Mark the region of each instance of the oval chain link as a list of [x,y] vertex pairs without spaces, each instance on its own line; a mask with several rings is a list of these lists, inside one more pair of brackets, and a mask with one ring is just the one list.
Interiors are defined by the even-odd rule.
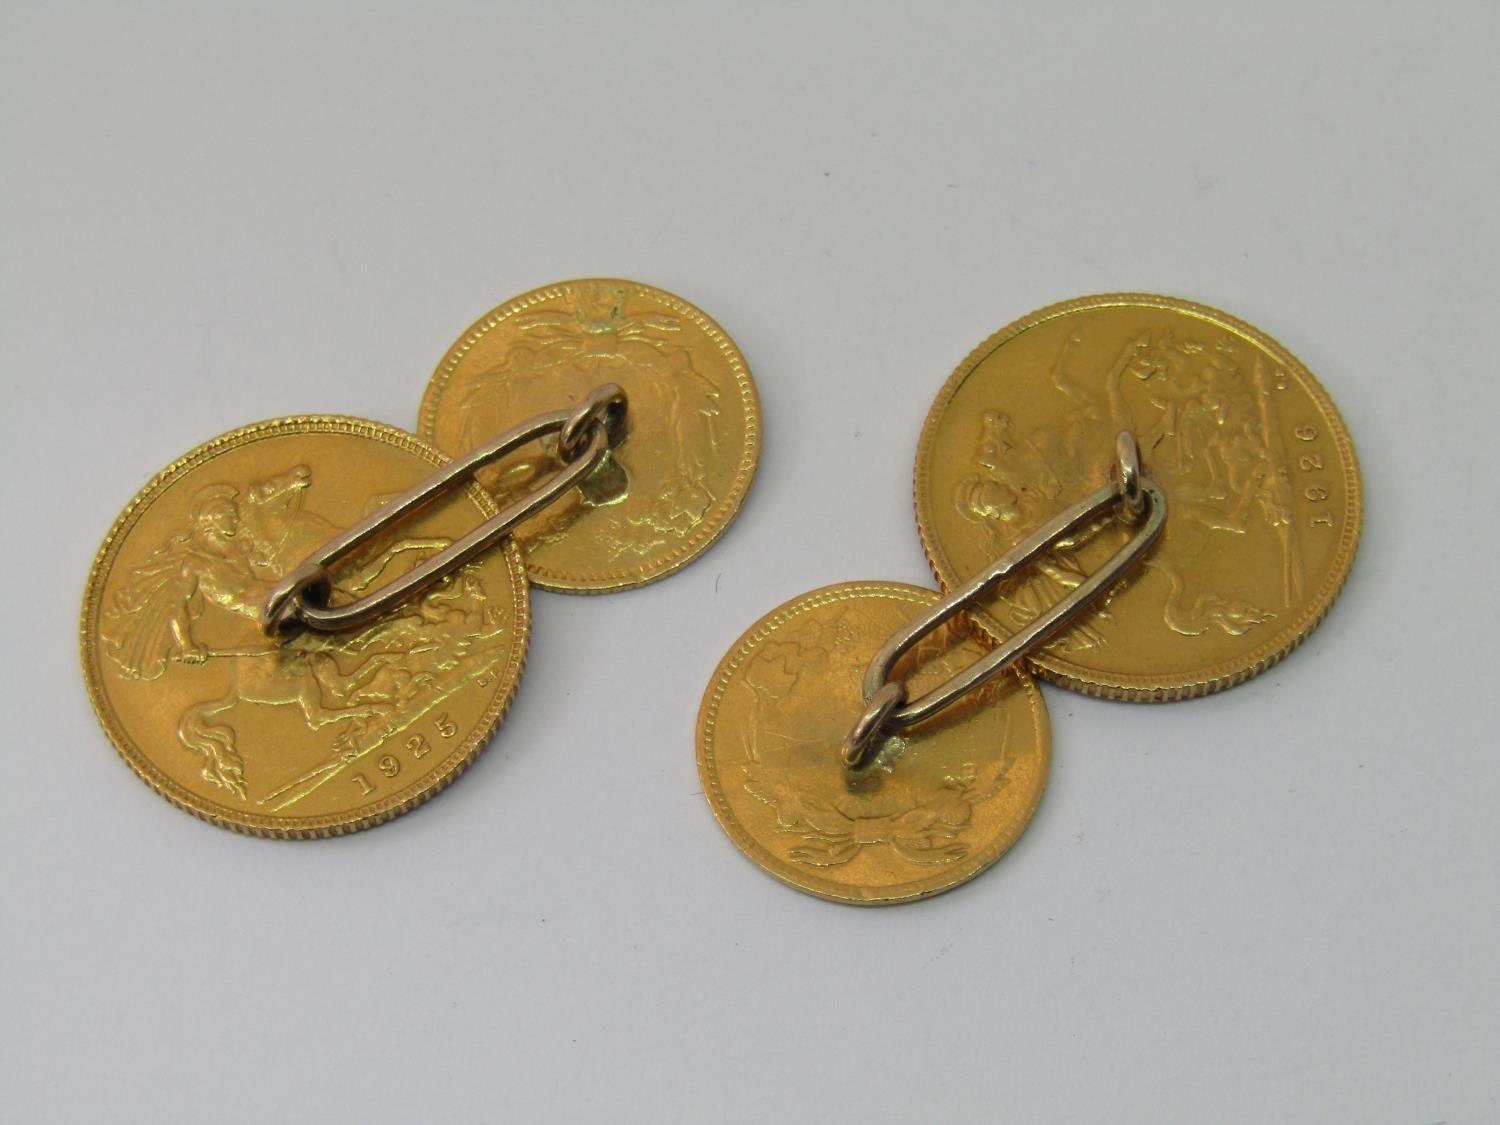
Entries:
[[[1167,516],[1166,496],[1141,467],[1138,443],[1131,432],[1117,435],[1113,480],[1049,521],[887,641],[870,663],[863,685],[867,706],[839,748],[845,766],[855,770],[868,762],[881,731],[910,726],[934,715],[1041,647],[1051,636],[1084,613],[1138,563],[1159,537]],[[1117,505],[1121,521],[1138,526],[1132,538],[1102,567],[1047,610],[988,653],[919,698],[908,701],[906,685],[892,678],[896,662],[919,642],[959,613],[973,608],[1007,578]]]
[[[411,489],[387,502],[363,521],[328,541],[276,584],[264,605],[260,618],[263,631],[273,637],[287,637],[303,629],[331,632],[363,625],[466,564],[584,479],[625,435],[627,399],[621,387],[609,382],[593,389],[576,408],[540,414],[444,466]],[[377,535],[452,489],[466,485],[479,470],[528,443],[554,433],[558,435],[558,455],[563,465],[551,477],[465,536],[375,592],[336,607],[328,604],[333,591],[331,567]]]

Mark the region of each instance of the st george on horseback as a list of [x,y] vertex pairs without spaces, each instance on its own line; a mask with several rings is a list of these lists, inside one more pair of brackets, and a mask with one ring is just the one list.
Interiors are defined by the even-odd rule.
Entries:
[[[135,570],[104,612],[101,627],[104,651],[126,679],[156,681],[173,668],[223,660],[228,664],[228,688],[213,698],[189,707],[179,718],[177,736],[185,748],[203,757],[202,778],[244,800],[248,799],[245,770],[233,726],[222,720],[241,703],[298,707],[309,729],[375,716],[409,689],[413,673],[401,669],[401,646],[381,645],[370,651],[369,634],[391,628],[380,624],[348,638],[317,638],[279,647],[264,641],[256,625],[262,604],[275,582],[338,529],[303,506],[312,472],[301,464],[243,487],[220,483],[203,487],[191,500],[187,528],[169,539]],[[448,545],[445,539],[408,539],[379,552],[339,585],[352,593],[371,583],[402,554],[422,555]],[[204,617],[218,617],[214,635],[223,636],[226,621],[244,646],[209,648],[200,639]],[[355,655],[354,667],[344,670],[336,656],[342,651]]]

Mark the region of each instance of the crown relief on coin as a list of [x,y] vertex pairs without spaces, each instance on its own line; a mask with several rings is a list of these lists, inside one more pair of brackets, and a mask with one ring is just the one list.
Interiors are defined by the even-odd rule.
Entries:
[[[1326,390],[1290,352],[1262,332],[1218,310],[1170,297],[1123,294],[1080,298],[1026,316],[991,336],[961,363],[935,400],[923,427],[916,461],[915,498],[920,537],[941,585],[948,590],[982,568],[1004,547],[1060,510],[1098,468],[1091,451],[1119,430],[1133,430],[1172,507],[1165,532],[1140,571],[1120,585],[1086,618],[1063,632],[1029,663],[1043,678],[1092,694],[1132,700],[1172,700],[1204,694],[1241,682],[1283,657],[1318,624],[1339,592],[1352,565],[1362,518],[1360,478],[1352,442]],[[1030,573],[1001,589],[980,614],[989,628],[1007,636],[1079,584],[1127,533],[1113,521],[1104,521],[1048,553]]]
[[[756,388],[742,354],[721,327],[686,300],[650,286],[618,279],[588,279],[552,284],[516,297],[481,317],[456,341],[433,373],[420,407],[419,433],[447,455],[458,456],[518,419],[573,403],[603,381],[619,384],[628,398],[627,437],[575,493],[516,530],[530,579],[539,587],[563,592],[596,593],[642,585],[673,573],[696,558],[721,535],[743,504],[759,458],[761,421]],[[480,483],[501,497],[523,489],[555,468],[556,446],[544,445],[523,450],[479,476]]]
[[[309,417],[267,422],[232,431],[193,450],[149,482],[121,514],[98,554],[87,586],[81,626],[84,673],[92,703],[111,741],[138,775],[167,799],[204,820],[251,834],[297,837],[336,835],[381,823],[431,798],[473,761],[508,708],[524,665],[529,623],[528,589],[519,553],[508,541],[369,626],[335,634],[304,634],[282,643],[267,639],[258,624],[262,605],[275,583],[329,537],[429,475],[444,459],[426,443],[391,427],[349,418]],[[336,575],[335,598],[351,598],[405,573],[495,513],[494,504],[472,487],[450,502],[423,512],[369,545]]]

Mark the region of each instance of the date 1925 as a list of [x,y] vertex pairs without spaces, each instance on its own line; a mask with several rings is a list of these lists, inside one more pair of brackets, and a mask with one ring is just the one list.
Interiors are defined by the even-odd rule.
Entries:
[[[415,732],[408,734],[401,748],[395,752],[387,752],[373,762],[373,767],[380,777],[389,780],[398,779],[406,762],[419,762],[434,750],[434,739],[439,741],[451,739],[457,735],[457,727],[447,713],[439,713],[432,721],[433,734],[431,738],[426,734]],[[363,772],[354,772],[350,779],[361,797],[374,795],[382,784]]]

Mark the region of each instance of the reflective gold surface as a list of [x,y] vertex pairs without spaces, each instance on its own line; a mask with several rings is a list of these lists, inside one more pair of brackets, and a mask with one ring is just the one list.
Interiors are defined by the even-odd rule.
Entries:
[[[458,339],[432,376],[421,406],[419,432],[448,455],[458,455],[533,415],[573,405],[601,382],[623,386],[629,401],[627,438],[584,485],[516,531],[535,585],[565,592],[601,592],[649,583],[685,566],[717,540],[741,506],[758,462],[761,425],[756,389],[741,354],[722,329],[698,309],[674,295],[629,280],[593,279],[558,283],[523,295],[487,313]],[[536,446],[519,452],[478,478],[497,495],[511,495],[556,469],[554,448]]]
[[[443,458],[423,442],[390,427],[354,419],[315,417],[278,420],[236,430],[195,449],[147,484],[117,520],[96,559],[85,596],[81,639],[85,678],[98,717],[127,763],[158,792],[194,815],[235,830],[270,836],[326,836],[379,824],[435,795],[476,757],[511,701],[524,661],[529,623],[528,594],[519,552],[509,541],[368,627],[340,634],[305,634],[280,644],[266,639],[257,624],[261,606],[273,583],[331,536],[427,475]],[[336,573],[335,602],[383,584],[468,531],[496,509],[480,489],[472,488],[371,543]]]
[[[699,771],[706,796],[723,829],[754,862],[783,882],[821,897],[857,904],[893,903],[937,894],[970,879],[998,859],[1023,832],[1041,800],[1050,764],[1050,738],[1046,710],[1036,685],[1021,672],[1007,672],[935,717],[881,740],[868,768],[849,772],[840,761],[839,745],[864,706],[861,683],[871,656],[891,634],[939,600],[933,591],[899,584],[849,583],[813,591],[771,612],[742,636],[717,668],[700,708],[697,739]],[[972,662],[984,649],[962,626],[943,626],[897,665],[917,694]]]
[[[1360,479],[1352,443],[1329,396],[1302,364],[1274,340],[1222,312],[1173,298],[1128,294],[1083,298],[1043,309],[999,331],[963,361],[939,394],[923,427],[916,463],[915,496],[920,536],[942,586],[961,583],[1083,491],[1102,483],[1115,433],[1131,428],[1140,440],[1144,461],[1166,492],[1170,511],[1163,537],[1138,571],[1094,613],[1060,635],[1031,663],[1043,677],[1088,693],[1123,699],[1170,700],[1204,694],[1246,680],[1285,655],[1318,624],[1339,592],[1352,564],[1361,525]],[[1127,531],[1107,523],[1052,552],[1028,575],[1004,587],[987,605],[989,625],[1009,634],[1075,585],[1122,543]]]

